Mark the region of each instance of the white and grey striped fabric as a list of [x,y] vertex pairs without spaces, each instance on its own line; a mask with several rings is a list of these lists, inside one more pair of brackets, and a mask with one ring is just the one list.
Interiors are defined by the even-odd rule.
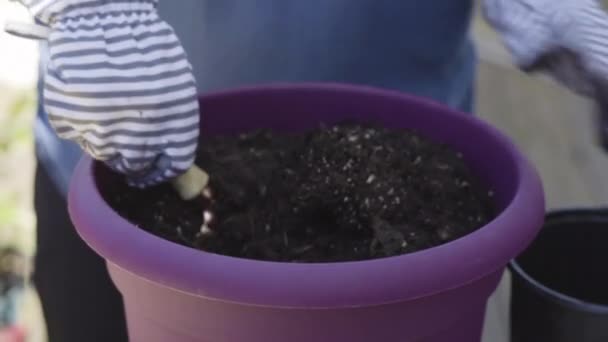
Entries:
[[[129,176],[133,185],[145,186],[161,182],[186,170],[192,163],[197,144],[199,112],[194,78],[183,48],[170,26],[158,17],[156,10],[157,0],[19,0],[45,25],[26,28],[20,25],[9,26],[11,32],[33,38],[48,38],[51,56],[45,79],[44,102],[52,123],[61,137],[77,141],[88,153]],[[528,70],[550,55],[549,63],[541,64],[541,68],[575,91],[591,94],[591,78],[608,81],[608,16],[597,0],[484,0],[484,13],[489,22],[500,33],[519,67]]]
[[585,52],[580,54],[582,63],[585,70],[594,78],[599,79],[605,82],[608,81],[608,14],[603,7],[601,3],[589,0],[590,5],[578,7],[576,14],[580,23],[577,27],[576,31],[566,37],[566,45],[572,50]]
[[598,0],[484,0],[484,14],[489,23],[499,32],[518,66],[525,70],[545,72],[575,92],[592,97],[595,92],[595,80],[608,81],[608,15]]
[[119,172],[126,174],[131,185],[141,187],[149,186],[165,181],[186,171],[193,163],[199,135],[199,108],[195,81],[190,64],[182,46],[171,27],[159,17],[156,10],[157,0],[20,0],[38,20],[48,27],[48,32],[39,26],[32,30],[23,30],[23,26],[12,26],[12,33],[28,37],[48,39],[50,58],[44,80],[44,105],[51,123],[60,137],[75,141],[89,154]]

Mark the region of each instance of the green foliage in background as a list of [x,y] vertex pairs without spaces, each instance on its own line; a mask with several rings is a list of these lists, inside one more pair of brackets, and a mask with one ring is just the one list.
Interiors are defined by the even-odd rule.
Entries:
[[18,226],[19,209],[14,198],[8,194],[2,194],[0,198],[0,228],[8,227],[13,228]]
[[28,254],[32,252],[34,247],[33,235],[33,229],[35,221],[34,216],[29,205],[31,198],[30,189],[23,180],[24,172],[30,172],[29,167],[25,171],[20,163],[30,158],[26,157],[33,152],[32,148],[33,138],[32,119],[36,109],[36,96],[34,91],[0,88],[0,166],[0,217],[0,247],[7,246],[13,246]]
[[16,199],[16,193],[2,193],[0,196],[0,246],[11,245],[26,253],[31,253],[33,248],[31,238],[28,234],[31,233],[31,227],[33,223],[32,213],[21,205]]
[[32,134],[31,122],[26,114],[31,113],[35,110],[36,102],[33,94],[29,92],[18,95],[16,99],[10,103],[6,112],[0,115],[0,153],[10,150],[15,145],[31,142]]

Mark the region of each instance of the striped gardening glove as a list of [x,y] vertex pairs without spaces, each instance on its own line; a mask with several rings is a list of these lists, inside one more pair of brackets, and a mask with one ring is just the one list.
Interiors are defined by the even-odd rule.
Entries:
[[[189,61],[180,42],[171,27],[159,17],[156,8],[157,0],[18,0],[27,7],[40,25],[9,24],[6,28],[8,32],[24,37],[48,40],[50,59],[44,77],[44,106],[52,125],[59,136],[76,142],[92,157],[103,162],[117,172],[125,174],[130,185],[138,187],[147,187],[169,180],[178,183],[191,176],[206,182],[206,175],[193,166],[199,133],[199,109],[196,86]],[[195,197],[194,190],[184,189],[183,197]]]
[[548,74],[572,90],[583,95],[597,97],[606,92],[604,84],[608,84],[608,15],[597,0],[484,0],[484,14],[489,23],[499,32],[517,64],[522,70],[530,72],[538,71]]

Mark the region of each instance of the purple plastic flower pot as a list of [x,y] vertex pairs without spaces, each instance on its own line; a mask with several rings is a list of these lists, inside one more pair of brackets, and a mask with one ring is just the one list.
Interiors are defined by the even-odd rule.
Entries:
[[203,134],[234,134],[260,128],[293,131],[313,128],[321,122],[329,124],[348,119],[377,122],[394,128],[413,128],[436,140],[450,144],[462,153],[476,174],[495,194],[494,198],[499,214],[493,221],[472,234],[438,247],[402,256],[357,262],[302,264],[254,261],[206,253],[169,242],[135,227],[117,215],[102,199],[96,187],[96,164],[86,157],[79,165],[73,178],[69,199],[71,217],[80,235],[98,253],[106,259],[112,277],[124,298],[131,342],[285,342],[358,342],[383,341],[472,342],[480,340],[487,299],[496,288],[506,264],[526,247],[541,228],[544,215],[544,198],[540,181],[534,169],[501,133],[479,120],[431,102],[396,92],[344,85],[301,84],[268,86],[235,90],[202,97],[203,119],[202,124]]

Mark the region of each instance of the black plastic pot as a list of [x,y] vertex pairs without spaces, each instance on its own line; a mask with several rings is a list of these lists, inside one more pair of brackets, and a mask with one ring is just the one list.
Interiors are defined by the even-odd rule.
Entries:
[[567,210],[548,214],[544,228],[534,242],[518,257],[510,265],[512,276],[511,321],[511,342],[608,342],[608,210]]

